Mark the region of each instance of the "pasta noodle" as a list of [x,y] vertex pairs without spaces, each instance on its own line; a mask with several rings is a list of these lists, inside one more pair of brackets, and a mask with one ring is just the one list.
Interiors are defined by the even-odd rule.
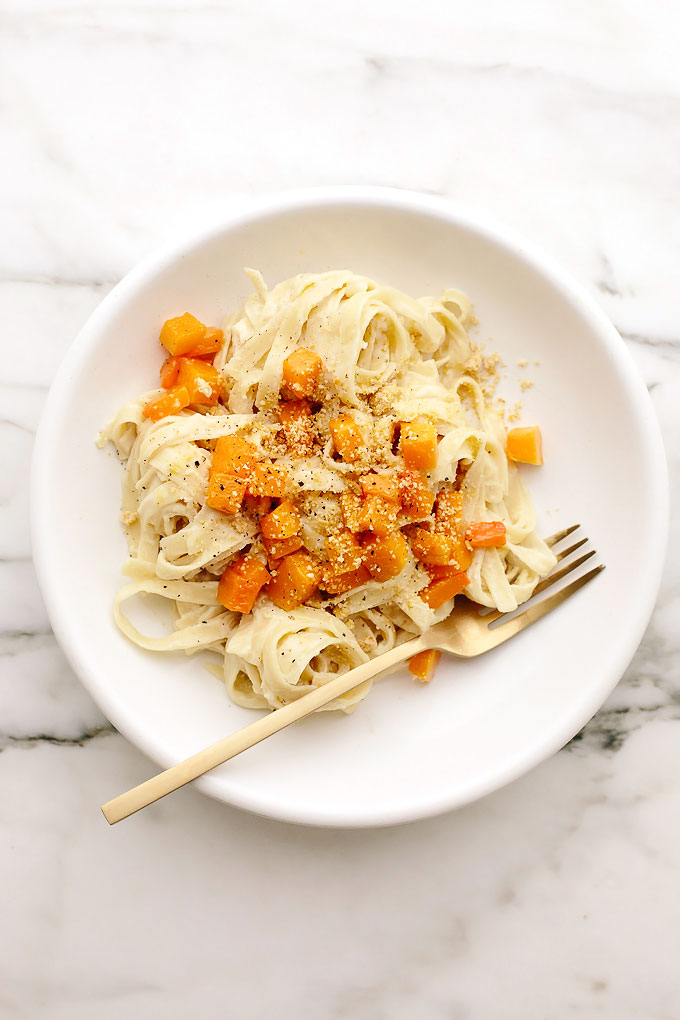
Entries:
[[[149,412],[158,390],[127,403],[97,437],[100,447],[111,441],[124,465],[121,516],[129,544],[128,578],[113,604],[116,624],[130,640],[151,651],[217,652],[220,672],[232,701],[242,706],[274,710],[444,619],[453,609],[453,599],[433,607],[423,595],[434,575],[412,542],[404,542],[404,560],[394,577],[363,569],[350,589],[324,589],[330,537],[348,530],[345,496],[361,501],[361,479],[404,479],[405,453],[397,438],[409,423],[424,423],[436,432],[436,460],[422,475],[433,498],[459,492],[463,522],[502,522],[504,542],[469,552],[464,594],[481,604],[508,612],[527,599],[556,561],[536,533],[534,508],[516,466],[506,458],[503,420],[485,399],[481,383],[483,360],[467,334],[474,319],[469,299],[456,289],[418,300],[345,270],[299,275],[268,289],[258,271],[247,270],[255,292],[223,325],[224,342],[213,361],[219,377],[220,399],[200,404],[211,388],[200,381],[191,405],[154,419]],[[245,438],[258,463],[266,463],[285,480],[285,496],[299,518],[295,541],[318,570],[313,592],[291,609],[276,603],[271,582],[262,589],[250,613],[226,608],[219,581],[239,561],[257,558],[275,576],[280,567],[260,529],[262,514],[252,500],[230,514],[209,504],[215,442],[229,436]],[[282,427],[279,413],[286,386],[287,359],[300,350],[322,367],[307,405],[309,431],[304,449]],[[146,636],[131,622],[126,608],[137,596],[163,597],[173,608],[172,629],[161,637]],[[404,518],[404,504],[382,507],[392,513],[393,533],[414,536],[413,528],[437,529],[433,519]],[[340,439],[332,429],[347,418],[362,440],[355,456],[338,455]],[[326,707],[350,712],[371,688],[368,683]]]

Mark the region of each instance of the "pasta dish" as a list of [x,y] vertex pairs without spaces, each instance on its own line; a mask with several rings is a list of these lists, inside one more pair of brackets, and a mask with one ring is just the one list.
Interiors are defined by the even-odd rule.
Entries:
[[[161,387],[127,403],[97,438],[100,447],[111,441],[124,465],[121,517],[128,541],[127,582],[115,599],[114,614],[119,629],[138,646],[155,651],[213,652],[231,699],[243,707],[276,709],[449,616],[460,593],[484,606],[510,611],[530,597],[538,581],[552,569],[556,559],[536,533],[534,508],[515,462],[542,463],[539,431],[536,427],[507,429],[484,388],[489,365],[467,333],[475,321],[470,300],[457,289],[418,299],[345,270],[299,275],[268,289],[260,273],[247,269],[255,293],[217,330],[187,313],[166,321],[159,335],[167,356],[161,368]],[[128,618],[126,602],[139,595],[161,596],[172,606],[172,629],[162,637],[144,633]],[[370,689],[369,681],[326,707],[351,711]],[[411,671],[423,681],[430,678],[436,656],[426,652],[412,660]]]

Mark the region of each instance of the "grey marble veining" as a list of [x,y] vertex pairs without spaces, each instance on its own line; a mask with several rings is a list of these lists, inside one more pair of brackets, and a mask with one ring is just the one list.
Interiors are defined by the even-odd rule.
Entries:
[[680,316],[678,204],[680,153],[680,11],[661,0],[537,5],[419,3],[418,8],[350,0],[341,6],[217,3],[58,4],[55,0],[6,0],[0,6],[0,159],[2,357],[0,372],[0,1019],[63,1020],[208,1016],[410,1020],[676,1020],[680,1013],[677,955],[680,924],[680,585],[677,517],[658,604],[645,638],[616,691],[566,749],[511,786],[466,809],[421,823],[377,832],[335,832],[297,828],[251,817],[184,790],[128,824],[109,830],[96,809],[103,799],[147,776],[150,764],[113,729],[73,675],[51,632],[30,560],[28,472],[35,429],[48,387],[74,334],[116,281],[152,247],[267,190],[323,183],[379,183],[434,192],[485,210],[545,247],[586,286],[619,329],[649,390],[664,431],[674,497],[680,480]]

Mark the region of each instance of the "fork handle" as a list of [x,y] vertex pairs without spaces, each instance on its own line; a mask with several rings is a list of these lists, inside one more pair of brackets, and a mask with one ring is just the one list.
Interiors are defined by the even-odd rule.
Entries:
[[330,681],[293,702],[263,717],[162,772],[134,788],[102,805],[101,810],[109,823],[114,824],[176,790],[293,723],[309,715],[330,702],[428,647],[432,647],[432,641],[428,644],[421,636],[398,646]]

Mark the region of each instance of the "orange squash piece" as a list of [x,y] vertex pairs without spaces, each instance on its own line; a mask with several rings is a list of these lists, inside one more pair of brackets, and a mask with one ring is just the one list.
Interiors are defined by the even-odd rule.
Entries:
[[479,522],[471,524],[467,530],[466,535],[466,540],[473,549],[479,548],[498,547],[503,547],[506,543],[506,528],[505,523],[498,521],[492,522]]
[[271,576],[263,563],[254,556],[246,555],[226,568],[221,577],[218,586],[217,599],[226,608],[234,612],[249,613],[253,606],[262,587],[269,581]]
[[285,493],[287,475],[284,468],[269,461],[255,464],[252,475],[248,481],[248,491],[255,496],[275,498],[282,498]]
[[283,361],[282,382],[295,397],[301,398],[311,396],[315,389],[322,366],[322,359],[314,352],[303,347],[299,347]]
[[518,462],[534,465],[543,465],[542,438],[541,432],[538,426],[512,428],[508,433],[506,451],[508,459]]
[[372,495],[363,498],[353,493],[345,492],[340,495],[340,501],[344,524],[349,531],[354,532],[370,531],[381,537],[396,529],[399,509],[398,504],[387,501],[378,496]]
[[376,495],[365,496],[363,511],[365,523],[365,529],[380,537],[384,537],[396,529],[399,509],[398,504],[390,502]]
[[363,498],[354,493],[348,492],[343,492],[340,496],[340,502],[342,515],[345,526],[348,530],[354,533],[366,530],[367,526],[365,511],[365,507]]
[[463,522],[463,498],[462,493],[455,491],[449,491],[438,494],[435,515],[435,531],[447,535],[453,540],[453,546],[452,559],[461,571],[467,570],[472,560],[472,552],[466,543]]
[[362,476],[360,479],[362,489],[365,496],[373,495],[378,496],[384,500],[394,503],[399,503],[399,486],[397,478],[392,475],[383,475],[372,473]]
[[399,509],[398,504],[387,501],[379,496],[371,495],[363,498],[353,493],[341,493],[340,501],[344,524],[349,531],[356,532],[370,531],[381,537],[396,529]]
[[427,565],[427,571],[431,578],[435,579],[452,576],[460,572],[455,564],[449,564],[445,565]]
[[[463,591],[470,582],[464,571],[444,574],[438,576],[436,575],[427,587],[420,591],[420,597],[433,609],[438,609],[456,595]],[[436,569],[447,570],[447,568],[434,568]]]
[[181,361],[180,358],[169,356],[163,363],[160,372],[160,380],[162,388],[169,389],[174,387],[177,383]]
[[277,415],[282,427],[286,444],[292,453],[299,456],[307,456],[312,452],[314,436],[311,414],[311,406],[308,400],[303,400],[288,401],[280,404]]
[[463,496],[459,491],[446,491],[440,493],[437,498],[435,512],[435,530],[454,538],[462,528]]
[[463,573],[454,562],[446,565],[426,565],[426,569],[432,580],[436,580],[453,577]]
[[257,463],[257,451],[251,443],[241,437],[235,435],[221,436],[216,442],[213,457],[211,470],[218,473],[228,473],[247,480],[252,473]]
[[190,397],[186,388],[182,386],[175,386],[159,397],[147,403],[142,410],[142,416],[153,421],[157,421],[167,416],[177,414],[181,410],[189,406],[190,402]]
[[268,557],[268,561],[279,560],[299,550],[302,546],[302,538],[298,535],[294,535],[289,538],[278,540],[263,538],[262,540]]
[[434,424],[427,422],[401,422],[399,449],[406,467],[415,470],[426,472],[435,469],[437,458],[437,434]]
[[260,530],[265,539],[280,540],[290,538],[298,533],[301,523],[300,517],[292,501],[285,500],[260,520]]
[[404,568],[407,562],[409,548],[406,540],[400,531],[396,531],[384,537],[368,538],[364,541],[365,564],[372,578],[378,581],[385,581],[397,576]]
[[264,591],[276,605],[286,611],[290,611],[305,603],[315,590],[320,579],[321,572],[318,566],[307,553],[300,551],[288,556],[281,560],[271,580]]
[[454,539],[454,547],[451,562],[458,570],[463,571],[467,570],[471,563],[473,558],[473,552],[468,546],[464,538],[459,540]]
[[284,401],[279,404],[277,415],[278,421],[282,424],[287,424],[291,422],[297,422],[301,420],[310,418],[311,414],[311,403],[306,399]]
[[224,344],[224,335],[222,330],[214,327],[206,327],[204,335],[186,354],[190,357],[212,357],[219,352]]
[[270,511],[272,501],[270,497],[262,496],[254,496],[246,490],[246,494],[244,498],[244,508],[254,513],[259,517],[263,516]]
[[409,531],[411,548],[417,559],[425,564],[434,565],[445,565],[449,563],[453,555],[454,549],[454,542],[448,535],[431,532],[419,527],[412,527]]
[[329,567],[334,574],[342,574],[358,570],[363,565],[364,555],[362,547],[354,533],[348,529],[344,529],[339,532],[327,538],[325,545],[329,563]]
[[180,356],[186,355],[204,339],[207,327],[190,313],[184,313],[184,315],[167,320],[162,327],[160,333],[160,341],[171,355]]
[[210,472],[206,504],[212,508],[221,512],[233,515],[239,511],[246,491],[246,484],[244,480],[233,475],[222,473]]
[[360,586],[371,580],[371,575],[365,566],[361,565],[357,569],[341,573],[336,573],[329,567],[323,571],[322,578],[320,584],[323,589],[330,594],[343,594]]
[[329,426],[335,449],[346,462],[350,463],[356,461],[363,451],[364,445],[361,430],[350,414],[342,414],[330,421]]
[[441,658],[441,651],[434,649],[429,649],[418,653],[410,659],[408,666],[409,670],[416,679],[423,683],[428,683],[433,677],[436,668]]
[[181,358],[178,376],[178,385],[187,387],[191,404],[212,405],[216,404],[221,392],[222,381],[220,373],[213,365],[199,359],[187,358]]
[[409,470],[400,473],[398,478],[399,496],[403,514],[412,520],[420,520],[430,515],[434,504],[435,496],[419,472]]

